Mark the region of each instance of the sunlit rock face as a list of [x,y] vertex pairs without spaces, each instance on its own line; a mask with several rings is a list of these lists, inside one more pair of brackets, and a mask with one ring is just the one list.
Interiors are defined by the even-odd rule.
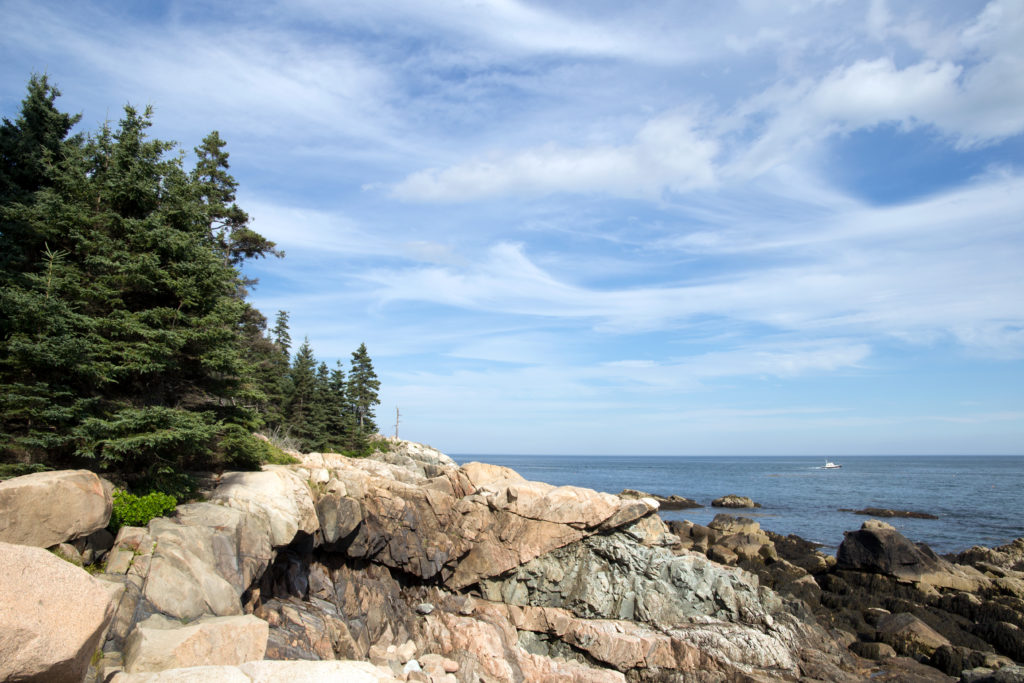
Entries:
[[[225,473],[206,501],[181,505],[171,517],[154,519],[146,528],[122,528],[108,557],[105,582],[117,595],[97,675],[108,678],[128,664],[117,680],[176,673],[184,663],[209,669],[212,676],[266,675],[241,659],[349,661],[348,674],[372,680],[465,681],[590,681],[865,680],[944,680],[974,666],[1009,667],[1020,654],[1021,548],[975,549],[947,560],[909,542],[887,525],[873,521],[848,534],[837,561],[801,539],[773,534],[748,518],[720,515],[706,527],[685,522],[662,523],[656,499],[641,495],[621,496],[527,481],[510,469],[479,463],[458,466],[434,450],[412,444],[395,444],[392,452],[361,460],[330,454],[304,454],[299,465],[266,467],[262,472]],[[301,675],[334,675],[324,667]]]

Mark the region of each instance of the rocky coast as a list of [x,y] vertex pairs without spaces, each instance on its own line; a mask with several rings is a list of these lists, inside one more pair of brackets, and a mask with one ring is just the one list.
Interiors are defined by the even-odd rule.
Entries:
[[[330,454],[299,454],[300,463],[214,477],[205,500],[178,506],[172,515],[109,536],[110,486],[88,471],[40,473],[0,483],[0,681],[419,681],[432,683],[462,681],[1024,681],[1024,538],[997,549],[977,547],[945,558],[911,542],[886,523],[871,518],[846,535],[835,557],[796,537],[773,534],[751,519],[723,512],[708,525],[661,521],[658,500],[633,492],[623,496],[525,480],[510,469],[475,462],[459,466],[441,453],[419,444],[394,441],[389,451],[361,460]],[[66,560],[92,566],[91,574]]]

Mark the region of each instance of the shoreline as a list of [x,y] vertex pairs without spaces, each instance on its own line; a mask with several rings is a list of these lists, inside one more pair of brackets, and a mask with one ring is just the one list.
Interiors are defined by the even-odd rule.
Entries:
[[[763,504],[759,517],[767,527],[785,535],[793,534],[837,549],[844,532],[859,525],[864,517],[839,511],[840,507],[857,510],[871,507],[920,511],[938,516],[939,520],[888,519],[907,536],[928,544],[942,554],[960,552],[976,544],[991,546],[1002,545],[1024,535],[1024,522],[1013,512],[1024,504],[1024,457],[1005,457],[964,460],[954,456],[939,464],[925,458],[891,458],[867,456],[838,470],[817,469],[825,460],[804,456],[750,456],[736,459],[717,457],[630,456],[599,458],[528,456],[493,457],[485,461],[515,469],[527,477],[559,485],[573,485],[616,493],[628,487],[665,496],[676,495],[696,500],[704,509],[661,512],[666,521],[684,519],[706,525],[715,516],[708,506],[713,499],[734,492]],[[981,462],[982,472],[971,471]]]
[[[45,627],[38,642],[62,630],[46,624],[75,608],[32,593],[46,586],[47,571],[77,572],[75,596],[94,595],[107,611],[87,637],[103,645],[86,680],[116,683],[143,683],[150,672],[213,664],[209,680],[254,680],[272,669],[279,677],[312,665],[321,681],[352,665],[381,682],[653,681],[790,680],[946,682],[994,668],[1015,673],[1024,654],[1024,601],[1012,596],[1024,594],[1024,538],[1005,548],[976,548],[951,562],[910,541],[884,521],[868,520],[847,534],[835,558],[806,542],[764,530],[741,509],[719,509],[709,526],[662,520],[657,501],[641,495],[632,498],[529,480],[511,469],[479,462],[460,465],[435,450],[409,442],[394,442],[392,450],[359,460],[331,454],[297,454],[301,463],[215,477],[208,501],[180,505],[170,517],[155,518],[145,527],[122,527],[95,578],[47,552],[32,556],[32,571],[5,566],[0,577],[29,582],[5,589],[35,605],[53,605],[53,617],[32,616]],[[0,528],[29,519],[32,504],[49,520],[57,510],[37,488],[18,498],[13,490],[30,482],[39,487],[69,476],[87,479],[100,522],[110,495],[91,472],[29,475],[0,485],[11,514]],[[0,563],[22,553],[0,552]],[[71,507],[74,486],[61,505]]]

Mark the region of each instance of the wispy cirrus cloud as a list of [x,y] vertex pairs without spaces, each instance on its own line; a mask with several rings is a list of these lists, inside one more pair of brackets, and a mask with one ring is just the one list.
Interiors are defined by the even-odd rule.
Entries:
[[[390,138],[389,126],[395,124],[388,102],[392,76],[357,51],[342,44],[317,44],[290,27],[271,28],[211,13],[210,20],[202,24],[173,18],[155,31],[149,19],[127,15],[94,5],[80,5],[67,12],[39,3],[10,2],[5,12],[4,40],[10,47],[39,53],[38,70],[45,70],[50,62],[74,64],[51,75],[66,92],[85,88],[85,84],[116,84],[135,106],[156,105],[159,127],[180,132],[183,128],[213,124],[238,136],[294,140],[315,131],[325,138],[343,134],[348,138],[385,144]],[[126,100],[102,101],[89,116],[105,111],[109,117],[118,118],[117,106]],[[73,81],[69,72],[88,75]],[[45,27],[46,40],[40,41],[40,27]]]
[[1001,294],[1024,286],[1018,264],[1024,256],[1024,246],[1014,241],[1024,209],[1024,180],[1009,177],[894,207],[861,206],[852,212],[844,202],[839,212],[823,214],[816,206],[806,220],[767,223],[749,215],[749,225],[720,232],[696,231],[662,241],[659,247],[706,254],[758,255],[759,264],[690,281],[651,287],[611,288],[575,282],[539,267],[521,244],[504,243],[493,246],[484,258],[459,268],[438,266],[377,271],[367,274],[381,302],[418,301],[511,315],[581,319],[608,330],[678,329],[703,316],[717,316],[744,323],[812,334],[853,333],[870,337],[928,338],[951,337],[966,346],[1001,354],[1024,354],[1018,329],[1024,321],[1024,302]]
[[213,127],[227,140],[242,203],[259,229],[288,252],[288,259],[249,264],[246,272],[262,280],[251,298],[265,313],[289,309],[296,339],[307,335],[328,364],[366,341],[382,376],[385,406],[402,406],[403,432],[445,448],[535,451],[749,452],[847,449],[889,453],[893,440],[925,450],[1020,450],[1020,360],[1024,354],[1024,200],[1021,142],[1024,137],[1024,7],[1018,2],[754,2],[540,3],[529,0],[348,2],[258,0],[243,7],[186,0],[133,4],[0,0],[0,103],[13,114],[30,71],[46,70],[66,93],[59,104],[85,114],[83,129],[118,115],[122,102],[156,105],[155,136],[177,138],[187,150]]
[[[840,62],[822,74],[792,65],[767,88],[727,107],[702,107],[695,115],[659,114],[638,125],[632,141],[570,147],[549,143],[514,151],[494,147],[447,166],[417,170],[392,186],[392,195],[403,200],[465,202],[505,194],[533,196],[559,192],[582,193],[600,192],[623,197],[658,197],[663,191],[684,192],[710,187],[723,176],[741,180],[757,177],[814,152],[826,138],[891,123],[907,129],[930,127],[953,140],[959,150],[984,146],[1024,132],[1024,85],[1012,75],[1024,68],[1024,49],[1011,39],[1024,29],[1024,11],[1018,3],[994,1],[975,20],[962,26],[953,43],[940,55],[900,64],[890,55]],[[880,35],[895,28],[884,4],[874,3],[864,19],[868,31]],[[928,42],[921,36],[942,33],[919,21],[913,33],[914,42]]]

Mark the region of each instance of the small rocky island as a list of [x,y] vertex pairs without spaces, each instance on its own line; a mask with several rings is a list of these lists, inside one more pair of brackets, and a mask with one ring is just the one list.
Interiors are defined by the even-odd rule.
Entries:
[[[111,508],[110,486],[89,471],[46,472],[0,482],[0,680],[11,681],[399,681],[429,682],[596,681],[1020,681],[1024,670],[1024,538],[997,549],[976,547],[945,559],[908,540],[883,521],[871,520],[846,535],[835,558],[796,536],[774,535],[749,518],[720,513],[708,526],[660,520],[658,500],[527,481],[510,469],[479,463],[462,465],[420,444],[393,441],[390,450],[361,460],[329,454],[299,454],[300,464],[268,466],[257,472],[228,472],[214,479],[205,500],[178,506],[171,516],[104,535]],[[62,557],[87,565],[89,574]]]
[[856,510],[845,508],[839,508],[838,511],[843,512],[851,512],[855,514],[880,518],[902,518],[925,519],[940,519],[936,515],[917,511],[897,510],[885,508],[869,507],[860,510]]
[[676,510],[702,508],[703,506],[697,501],[674,494],[666,496],[639,491],[632,489],[625,489],[618,494],[620,498],[634,499],[651,498],[658,502],[660,510]]
[[750,498],[733,494],[728,495],[712,500],[711,507],[734,508],[761,508],[761,504],[754,501]]

